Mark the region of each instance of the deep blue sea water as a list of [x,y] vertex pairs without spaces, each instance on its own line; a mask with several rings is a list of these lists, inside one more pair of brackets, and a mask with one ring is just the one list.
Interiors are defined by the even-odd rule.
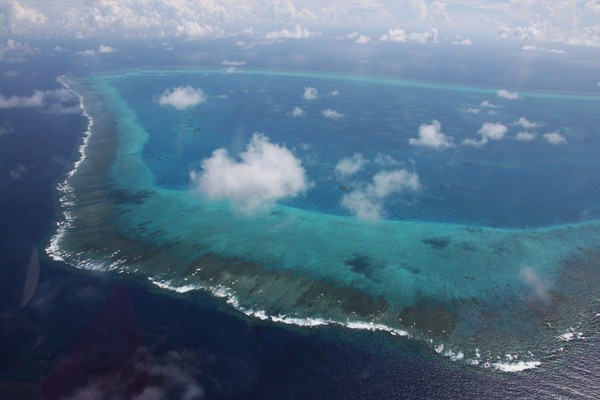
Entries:
[[[130,397],[148,387],[158,387],[176,399],[192,382],[210,398],[378,398],[471,398],[476,395],[494,398],[594,398],[599,388],[597,319],[590,325],[588,339],[567,343],[568,351],[535,370],[509,375],[475,369],[450,363],[419,342],[398,340],[385,333],[352,331],[339,327],[324,327],[317,329],[294,329],[242,317],[227,305],[201,294],[173,296],[114,274],[79,272],[44,258],[45,237],[53,228],[55,200],[52,189],[78,156],[75,150],[87,122],[78,116],[53,116],[37,110],[2,111],[0,117],[15,127],[15,135],[0,137],[2,189],[0,216],[4,227],[1,253],[3,325],[0,398],[63,398],[84,387],[108,392],[118,387],[123,395]],[[67,69],[62,65],[51,69],[46,62],[43,69],[33,65],[32,70],[46,73],[36,78],[28,77],[11,82],[10,88],[20,88],[24,94],[31,88],[58,88],[53,78]],[[39,278],[31,291],[31,258],[32,246],[39,248],[40,261]],[[165,375],[141,373],[151,368],[167,368],[177,373],[173,387],[165,383]],[[21,164],[28,167],[23,179],[13,179],[9,173]],[[24,293],[34,293],[27,305],[21,303]],[[82,354],[102,355],[85,358]]]

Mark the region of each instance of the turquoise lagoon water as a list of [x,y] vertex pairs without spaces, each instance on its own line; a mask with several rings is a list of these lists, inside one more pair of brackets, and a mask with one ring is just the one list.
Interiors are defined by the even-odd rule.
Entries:
[[[335,324],[357,329],[382,330],[423,342],[433,350],[460,362],[506,370],[519,370],[537,366],[562,352],[571,340],[586,338],[589,322],[596,318],[599,296],[598,273],[600,176],[597,108],[599,97],[529,92],[512,101],[495,96],[498,88],[477,88],[369,77],[290,72],[244,71],[233,74],[205,70],[137,73],[64,80],[80,96],[92,123],[82,150],[82,159],[61,187],[64,218],[48,249],[51,255],[81,268],[109,270],[139,275],[164,288],[185,292],[206,289],[246,315],[275,322],[308,326]],[[305,195],[283,201],[251,215],[239,215],[226,201],[209,201],[191,187],[189,175],[217,148],[226,147],[232,155],[241,152],[255,131],[293,150],[305,167],[312,186]],[[383,220],[364,222],[340,206],[342,195],[369,182],[375,172],[400,168],[416,172],[423,186],[418,192],[393,196],[385,200]],[[203,89],[208,101],[184,111],[161,107],[156,100],[163,90],[186,84]],[[409,138],[416,137],[420,125],[437,119],[446,135],[453,137],[457,147],[440,151],[408,145]],[[502,123],[508,128],[504,139],[476,148],[459,145],[466,138],[474,138],[484,122]],[[338,160],[360,152],[369,163],[352,178],[341,177],[333,171]],[[520,142],[514,136],[525,129],[515,123],[521,116],[535,123],[536,140]],[[557,145],[544,140],[543,133],[560,132],[567,142]],[[312,102],[301,99],[306,86],[317,88],[320,96]],[[324,118],[321,111],[330,108],[345,115],[335,120]],[[294,106],[305,110],[302,119],[290,116]]]

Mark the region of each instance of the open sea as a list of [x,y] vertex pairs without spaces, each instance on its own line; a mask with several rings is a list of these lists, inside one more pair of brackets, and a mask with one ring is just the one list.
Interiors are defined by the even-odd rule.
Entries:
[[[0,110],[0,186],[2,315],[0,398],[210,398],[226,399],[335,398],[596,398],[600,390],[599,350],[600,180],[598,92],[584,89],[583,78],[591,75],[588,64],[572,61],[526,60],[558,69],[576,69],[570,86],[551,78],[508,79],[508,62],[488,61],[498,72],[481,78],[450,67],[448,71],[419,69],[419,58],[404,54],[383,63],[384,55],[371,55],[368,66],[320,61],[283,62],[277,44],[260,55],[203,50],[190,62],[192,51],[167,66],[148,58],[146,68],[133,70],[129,57],[91,64],[50,55],[50,48],[34,58],[1,90],[22,95],[38,90],[61,90],[60,107]],[[301,162],[310,183],[303,194],[251,211],[234,202],[210,199],[195,187],[195,179],[218,148],[237,161],[256,135],[287,149]],[[204,102],[184,111],[159,104],[162,92],[189,85],[203,90]],[[438,127],[453,143],[440,150],[411,144],[422,126]],[[401,175],[418,177],[418,184],[379,194],[377,175],[402,171]],[[376,218],[363,218],[347,198],[365,198],[378,210]],[[357,171],[343,174],[337,166],[344,159],[362,160]],[[235,56],[250,63],[229,71],[217,64]],[[485,123],[504,127],[501,135],[483,140]],[[497,95],[499,88],[519,94],[514,100]],[[318,92],[312,99],[302,97],[308,87]],[[484,57],[473,56],[473,72]],[[514,62],[526,62],[504,48]],[[432,58],[447,56],[441,48]]]

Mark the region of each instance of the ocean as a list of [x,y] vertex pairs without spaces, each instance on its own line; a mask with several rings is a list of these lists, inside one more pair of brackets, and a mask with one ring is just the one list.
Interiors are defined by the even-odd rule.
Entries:
[[[82,97],[88,117],[29,109],[2,117],[15,128],[2,161],[6,182],[3,191],[5,234],[6,311],[4,387],[5,393],[36,393],[49,399],[107,393],[116,384],[123,399],[154,390],[170,397],[211,398],[461,398],[480,394],[488,397],[585,398],[597,393],[597,225],[597,170],[594,94],[518,89],[520,100],[498,98],[500,86],[441,84],[364,74],[332,74],[242,69],[233,73],[207,68],[197,71],[92,74],[88,79],[68,75],[63,82]],[[305,166],[312,186],[305,194],[249,215],[240,215],[229,201],[209,201],[191,187],[191,175],[215,149],[226,148],[231,155],[242,152],[254,132],[262,132],[270,141],[291,148]],[[382,202],[380,220],[362,220],[341,206],[343,195],[368,187],[379,170],[416,172],[423,188]],[[207,101],[186,112],[159,106],[157,98],[166,89],[188,84],[203,88]],[[441,151],[408,145],[422,125],[437,120],[456,145]],[[478,139],[477,130],[488,120],[507,126],[506,138],[476,147],[462,146],[463,139]],[[359,152],[369,162],[352,178],[336,176],[336,163]],[[516,141],[519,117],[538,123],[535,141]],[[52,213],[57,206],[75,221],[57,241],[52,222],[65,225],[65,215]],[[70,176],[89,120],[94,120],[82,161]],[[551,131],[566,135],[567,144],[555,145],[542,137]],[[307,102],[301,96],[307,86],[318,88],[320,99]],[[55,68],[36,84],[57,88]],[[50,254],[67,262],[51,261],[42,254],[49,243]],[[331,119],[322,114],[328,108],[344,115]],[[291,116],[296,105],[305,112],[302,119]]]

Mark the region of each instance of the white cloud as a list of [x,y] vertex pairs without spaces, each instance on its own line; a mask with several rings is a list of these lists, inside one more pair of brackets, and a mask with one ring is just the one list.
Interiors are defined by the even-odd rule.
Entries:
[[555,54],[567,54],[566,50],[561,49],[551,48],[547,48],[542,46],[530,45],[523,45],[521,49],[525,51],[537,51],[550,53]]
[[322,111],[322,115],[327,118],[334,119],[340,119],[344,117],[344,114],[332,109],[329,108]]
[[44,105],[44,92],[39,90],[35,90],[31,96],[14,96],[7,97],[1,94],[0,95],[0,109],[27,108],[40,107]]
[[[36,49],[31,47],[27,44],[19,42],[13,39],[7,39],[5,43],[0,43],[0,61],[17,62],[21,62],[26,61],[27,57],[38,53],[39,51]],[[0,14],[0,22],[1,20],[1,12]]]
[[465,110],[468,113],[477,114],[481,112],[482,111],[478,108],[472,107],[470,107]]
[[397,166],[401,164],[400,162],[389,155],[379,152],[373,161],[376,165],[383,167],[388,167]]
[[201,24],[195,21],[186,20],[179,24],[176,28],[176,36],[180,36],[189,39],[222,38],[226,36],[226,32],[218,26],[214,26],[210,24],[206,23]]
[[403,42],[407,41],[407,36],[406,32],[402,29],[398,28],[394,29],[390,28],[386,34],[382,35],[379,39],[381,41],[386,41]]
[[429,31],[421,33],[412,33],[409,35],[409,39],[416,42],[421,43],[437,43],[438,31],[436,28],[431,28]]
[[283,198],[294,197],[305,192],[309,187],[303,166],[290,150],[285,147],[271,143],[267,137],[261,134],[255,133],[244,151],[239,156],[239,161],[229,156],[228,152],[224,147],[214,151],[210,157],[202,161],[202,172],[194,172],[190,174],[193,185],[210,199],[226,199],[232,202],[238,211],[247,214],[253,213],[260,208]]
[[526,129],[532,129],[540,126],[539,125],[538,123],[527,120],[525,117],[521,117],[515,122],[518,126],[519,125]]
[[103,54],[107,54],[116,52],[116,48],[104,44],[100,44],[98,48],[98,53]]
[[266,34],[264,38],[272,40],[285,39],[305,39],[313,37],[320,36],[320,33],[317,32],[313,32],[306,28],[302,28],[298,23],[292,30],[284,29],[277,31],[273,31]]
[[483,138],[485,138],[496,141],[503,139],[504,135],[508,130],[506,126],[502,124],[498,123],[491,123],[486,122],[482,126],[478,132]]
[[462,143],[468,146],[481,147],[488,143],[489,140],[497,141],[502,140],[504,136],[508,129],[505,125],[498,123],[493,123],[486,122],[482,126],[477,132],[481,137],[479,140],[471,138],[464,139]]
[[469,138],[467,138],[463,140],[462,144],[468,146],[477,147],[481,147],[485,145],[489,141],[485,138],[477,139]]
[[473,44],[472,40],[468,38],[464,38],[466,39],[455,41],[452,43],[456,45],[472,46]]
[[550,294],[550,290],[552,286],[550,282],[540,277],[538,273],[530,266],[525,266],[520,269],[519,274],[520,278],[526,283],[532,292],[531,295],[537,300],[539,300],[545,303],[549,303],[551,299]]
[[179,110],[183,110],[188,108],[193,107],[206,101],[206,96],[201,89],[192,87],[188,85],[188,86],[175,87],[174,89],[166,89],[158,98],[158,104],[165,106],[171,106]]
[[480,102],[480,107],[489,108],[498,108],[498,106],[492,103],[491,103],[487,100],[486,100],[481,103]]
[[355,43],[360,44],[366,44],[370,42],[371,40],[368,36],[364,35],[360,35],[355,41]]
[[534,51],[539,49],[539,47],[535,45],[523,45],[521,49],[525,51]]
[[[445,31],[480,32],[484,38],[497,33],[501,39],[547,41],[586,46],[600,46],[597,2],[592,0],[513,0],[509,1],[485,0],[456,0],[452,1],[408,0],[385,1],[381,0],[330,1],[302,0],[247,0],[243,1],[225,0],[95,0],[91,1],[69,0],[53,1],[31,0],[1,0],[0,5],[0,29],[3,33],[24,35],[29,34],[41,37],[107,37],[111,35],[121,38],[142,37],[162,38],[166,37],[203,38],[227,37],[231,35],[248,36],[250,31],[257,32],[275,27],[295,27],[266,33],[273,39],[310,37],[312,32],[307,29],[347,32],[349,28],[373,31],[382,27],[401,26],[414,32],[421,32],[432,27]],[[401,36],[400,32],[386,33],[383,40],[435,42],[437,34],[429,32]]]
[[335,170],[342,178],[346,178],[355,174],[360,171],[363,167],[369,163],[369,162],[361,153],[357,153],[352,156],[341,159],[336,165]]
[[297,106],[292,110],[291,115],[296,118],[301,117],[305,115],[305,111],[300,108],[300,107]]
[[[332,91],[328,94],[331,96],[337,96],[341,93],[336,89]],[[600,87],[600,82],[599,85]]]
[[546,139],[549,143],[557,145],[566,143],[566,139],[561,133],[557,132],[551,132],[543,135],[544,139]]
[[433,120],[431,124],[422,124],[419,128],[419,138],[409,138],[409,145],[427,147],[440,150],[448,148],[455,147],[454,143],[452,138],[447,136],[441,132],[441,125],[438,120]]
[[390,28],[387,33],[381,36],[378,40],[383,42],[387,41],[400,42],[412,41],[422,43],[433,43],[437,42],[438,31],[436,28],[432,28],[425,32],[420,33],[416,33],[418,32],[407,34],[405,30],[398,28],[394,29]]
[[364,191],[353,191],[353,192],[346,194],[342,197],[341,206],[349,211],[354,215],[361,219],[368,220],[376,220],[380,219],[383,209],[383,202],[379,199],[372,197],[370,197],[368,193]]
[[78,51],[75,53],[76,55],[85,56],[94,56],[96,55],[96,51],[92,49],[85,49],[87,50]]
[[389,171],[380,171],[373,177],[372,182],[362,188],[353,191],[343,196],[341,203],[342,207],[346,209],[361,219],[370,220],[375,220],[380,219],[382,214],[385,200],[389,195],[400,193],[407,191],[418,191],[421,187],[418,175],[414,172],[410,172],[404,169]]
[[227,60],[223,60],[221,63],[221,65],[226,66],[236,67],[240,66],[244,66],[248,63],[245,61],[241,61]]
[[316,88],[309,86],[304,88],[303,97],[305,100],[310,101],[316,100],[318,97],[318,92]]
[[45,15],[33,8],[23,4],[19,1],[8,1],[0,5],[6,8],[4,16],[0,8],[0,22],[5,19],[8,24],[8,29],[11,34],[26,34],[28,26],[36,26],[45,23],[47,19]]
[[76,55],[85,56],[94,56],[98,54],[110,54],[116,52],[116,48],[101,43],[97,49],[88,49],[81,51],[79,51],[75,53]]
[[33,94],[29,96],[16,96],[18,95],[7,96],[0,94],[0,109],[25,108],[35,108],[46,107],[45,112],[60,114],[77,113],[81,112],[78,102],[72,92],[64,88],[44,91],[40,90],[34,90]]
[[519,94],[516,92],[511,92],[505,89],[501,89],[497,91],[497,95],[498,97],[506,99],[511,100],[519,99]]
[[518,132],[515,137],[518,141],[523,141],[525,142],[534,140],[537,136],[535,133],[527,131],[520,131],[522,132]]

